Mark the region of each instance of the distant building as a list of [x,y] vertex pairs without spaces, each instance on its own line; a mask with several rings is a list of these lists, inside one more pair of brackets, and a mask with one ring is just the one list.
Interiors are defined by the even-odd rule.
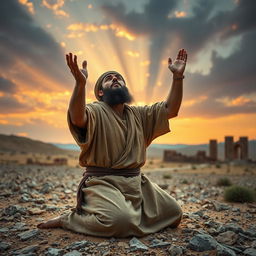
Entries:
[[27,164],[44,165],[68,165],[68,159],[66,158],[55,158],[51,161],[43,161],[35,159],[35,160],[31,158],[27,158],[26,164],[27,162]]
[[218,147],[217,140],[213,139],[212,138],[209,142],[209,154],[210,160],[215,161],[219,160],[218,159]]
[[204,151],[199,151],[193,156],[187,156],[180,153],[174,150],[164,150],[164,154],[163,159],[164,162],[187,162],[200,163],[209,161],[209,159],[206,155],[206,152]]

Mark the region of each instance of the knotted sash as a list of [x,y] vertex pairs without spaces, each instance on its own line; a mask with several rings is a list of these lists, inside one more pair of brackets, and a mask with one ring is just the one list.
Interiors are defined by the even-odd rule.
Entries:
[[140,173],[140,168],[126,169],[117,169],[98,167],[86,167],[86,169],[84,173],[83,172],[83,177],[80,182],[78,187],[77,194],[77,204],[75,209],[74,210],[77,214],[81,215],[83,211],[81,206],[85,202],[82,189],[87,186],[85,182],[89,177],[94,176],[98,177],[102,176],[111,175],[119,176],[130,177],[138,176]]

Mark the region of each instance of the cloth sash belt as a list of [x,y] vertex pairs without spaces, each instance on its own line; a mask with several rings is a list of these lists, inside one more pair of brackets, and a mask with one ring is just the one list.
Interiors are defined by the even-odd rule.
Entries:
[[84,202],[85,204],[82,188],[86,187],[86,183],[85,182],[89,177],[94,176],[98,177],[102,176],[111,175],[128,177],[132,177],[140,175],[140,168],[126,169],[116,169],[100,167],[86,167],[86,169],[84,173],[83,172],[83,177],[80,182],[78,187],[77,194],[77,203],[76,208],[72,209],[78,214],[81,215],[82,213],[82,209],[81,207]]

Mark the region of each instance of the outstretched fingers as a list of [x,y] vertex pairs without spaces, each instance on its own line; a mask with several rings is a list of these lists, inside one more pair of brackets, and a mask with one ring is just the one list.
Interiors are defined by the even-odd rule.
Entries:
[[182,50],[179,50],[177,57],[178,60],[183,60],[185,63],[187,60],[187,53],[185,49],[180,49]]

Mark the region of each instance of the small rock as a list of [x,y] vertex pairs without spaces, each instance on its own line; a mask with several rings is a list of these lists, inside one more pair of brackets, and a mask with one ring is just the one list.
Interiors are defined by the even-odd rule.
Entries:
[[38,208],[32,208],[28,210],[29,214],[32,215],[39,215],[45,212],[45,210],[42,210]]
[[26,223],[22,222],[17,222],[13,227],[12,225],[11,231],[25,231],[29,229],[26,225]]
[[91,242],[84,240],[76,242],[75,242],[65,247],[65,249],[69,250],[73,250],[83,248],[91,244],[89,243]]
[[155,239],[153,240],[152,241],[150,247],[153,248],[160,248],[165,247],[170,245],[172,243],[161,241],[163,240]]
[[102,247],[106,246],[109,246],[109,242],[102,242],[98,244],[99,247],[104,246]]
[[256,249],[254,248],[250,248],[246,249],[243,253],[245,256],[255,256],[256,254]]
[[14,253],[19,255],[22,254],[28,254],[36,252],[40,247],[37,245],[30,245],[32,246],[28,246],[19,250],[14,252]]
[[172,245],[169,249],[168,247],[168,252],[170,256],[180,256],[184,255],[184,248],[180,246],[178,246]]
[[64,250],[63,249],[51,248],[49,247],[46,252],[45,254],[48,256],[58,256],[63,254],[64,252]]
[[228,231],[221,233],[217,236],[216,240],[221,243],[227,244],[228,245],[232,245],[236,242],[238,238],[238,234],[234,233],[236,232],[231,231]]
[[23,207],[19,205],[11,205],[7,207],[4,210],[4,214],[8,216],[12,216],[18,213],[23,214],[21,215],[25,215],[26,213],[26,208]]
[[236,253],[232,250],[231,249],[219,244],[217,246],[217,255],[220,256],[236,256]]
[[129,241],[129,243],[131,251],[140,250],[144,251],[148,250],[148,247],[141,242],[141,241],[134,237]]
[[23,241],[25,241],[29,239],[37,236],[40,232],[38,229],[34,229],[34,230],[25,231],[25,232],[18,234],[18,237]]
[[75,250],[72,251],[67,253],[62,256],[81,256],[82,255],[79,251]]
[[254,240],[251,245],[251,247],[256,249],[256,240]]
[[50,183],[45,183],[40,191],[40,193],[41,193],[45,194],[50,192],[53,188],[53,185]]
[[11,244],[4,242],[0,242],[0,252],[2,252],[10,248],[11,246]]
[[202,234],[197,234],[189,241],[188,248],[195,251],[201,252],[215,249],[216,248],[218,244],[216,240],[212,237],[210,235]]
[[220,211],[229,210],[231,207],[230,206],[226,204],[222,204],[218,202],[214,201],[212,201],[213,207],[214,205],[215,210],[219,212]]
[[9,231],[9,228],[5,227],[4,228],[0,228],[0,233],[5,233]]

